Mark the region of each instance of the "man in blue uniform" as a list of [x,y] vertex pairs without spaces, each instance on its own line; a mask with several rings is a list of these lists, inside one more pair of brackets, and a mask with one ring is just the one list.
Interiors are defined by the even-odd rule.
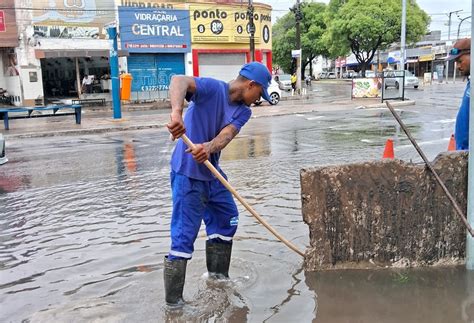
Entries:
[[450,54],[447,59],[450,60],[456,60],[460,74],[469,78],[464,93],[460,108],[457,115],[455,129],[456,150],[467,150],[469,147],[469,120],[470,98],[470,58],[471,38],[464,38],[456,42],[450,52]]
[[[254,61],[243,66],[236,79],[228,83],[210,78],[174,76],[171,81],[169,93],[172,109],[170,122],[167,126],[174,141],[185,133],[195,144],[195,149],[188,148],[182,140],[178,140],[171,161],[171,183],[173,203],[171,226],[171,248],[164,261],[164,274],[165,298],[168,305],[183,305],[182,293],[184,286],[186,265],[194,250],[194,245],[202,220],[205,222],[207,235],[206,248],[206,265],[211,276],[227,277],[231,258],[232,240],[238,226],[238,211],[231,194],[202,163],[208,160],[225,176],[218,164],[221,150],[237,135],[243,125],[249,120],[251,113],[249,106],[261,97],[270,101],[267,89],[271,81],[271,75],[266,66]],[[182,115],[184,98],[190,102],[183,121]]]

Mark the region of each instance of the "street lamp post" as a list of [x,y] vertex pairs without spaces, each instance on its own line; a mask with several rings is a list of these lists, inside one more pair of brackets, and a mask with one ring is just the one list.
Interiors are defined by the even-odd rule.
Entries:
[[[474,225],[474,154],[474,131],[471,130],[474,129],[474,113],[470,113],[469,118],[469,123],[471,131],[469,131],[469,144],[468,167],[468,179],[467,202],[467,218],[468,222],[471,226]],[[466,245],[466,269],[470,271],[474,271],[474,238],[467,232]],[[470,75],[474,75],[474,64],[471,64],[470,69]],[[471,22],[471,35],[474,35],[474,23]],[[471,98],[474,94],[474,91],[472,85],[469,90]],[[470,110],[473,109],[474,102],[470,99]],[[474,44],[472,41],[470,51],[473,52],[474,50]],[[471,4],[471,11],[474,10],[474,0]]]
[[250,47],[251,61],[255,61],[255,32],[254,17],[254,13],[253,0],[249,0],[248,10],[249,20],[249,29],[250,37],[249,41],[250,43]]
[[401,67],[400,70],[404,71],[405,69],[405,56],[406,36],[406,0],[402,0],[402,14],[401,33],[401,52],[400,63]]
[[112,87],[112,95],[113,117],[115,119],[121,119],[121,113],[120,90],[119,69],[118,56],[117,33],[117,26],[108,26],[107,30],[109,37],[112,42],[110,50],[110,57],[109,61],[111,73]]
[[296,26],[296,50],[299,50],[299,57],[297,57],[296,76],[297,74],[296,92],[301,95],[301,69],[302,61],[301,40],[300,22],[302,19],[300,3],[300,0],[297,0],[295,11]]
[[[453,11],[448,13],[449,18],[448,27],[448,41],[450,41],[451,31],[451,17],[453,13],[457,13],[463,11],[462,9],[460,10]],[[446,64],[446,83],[448,83],[449,75],[449,61],[447,61]]]
[[[463,22],[464,21],[470,18],[471,18],[471,15],[460,20],[459,24],[458,25],[457,35],[456,40],[459,40],[460,30],[461,25]],[[456,79],[457,67],[457,63],[455,60],[454,64],[454,68],[453,83],[455,83]]]

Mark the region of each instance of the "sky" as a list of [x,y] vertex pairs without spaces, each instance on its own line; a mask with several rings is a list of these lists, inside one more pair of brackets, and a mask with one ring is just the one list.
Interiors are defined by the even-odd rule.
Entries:
[[[448,30],[449,12],[453,12],[459,10],[463,10],[458,13],[453,13],[451,16],[451,41],[457,37],[457,32],[460,19],[471,16],[471,0],[416,0],[417,4],[431,17],[431,24],[429,28],[431,30],[441,30],[441,37],[444,41],[448,39]],[[273,8],[273,23],[277,20],[275,19],[289,12],[289,7],[293,6],[296,2],[296,0],[292,1],[284,0],[256,0],[255,2],[265,3],[271,5]],[[460,38],[469,36],[471,30],[470,19],[466,19],[461,25],[460,34]],[[329,0],[320,0],[319,2],[329,3]]]

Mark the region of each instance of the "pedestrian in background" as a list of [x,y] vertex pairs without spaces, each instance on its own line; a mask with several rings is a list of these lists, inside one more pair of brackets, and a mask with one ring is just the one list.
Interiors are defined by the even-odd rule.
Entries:
[[[169,93],[172,108],[170,122],[167,126],[173,140],[179,138],[185,133],[196,144],[194,149],[187,148],[183,140],[178,140],[171,159],[171,183],[173,204],[171,224],[171,248],[164,260],[164,275],[165,297],[167,305],[180,305],[184,302],[182,296],[184,286],[187,261],[192,257],[195,241],[203,219],[206,226],[207,239],[206,244],[206,265],[211,277],[228,277],[233,239],[238,223],[238,210],[231,194],[209,170],[202,163],[207,160],[226,178],[218,163],[221,151],[238,133],[243,125],[249,120],[251,113],[249,106],[261,97],[270,102],[267,89],[271,81],[271,75],[266,66],[260,63],[252,62],[242,67],[237,78],[229,83],[210,78],[197,78],[179,75],[172,78]],[[190,102],[183,121],[182,115],[184,98]]]
[[86,74],[85,73],[82,83],[82,89],[83,93],[92,93],[92,87],[93,77]]
[[293,94],[296,90],[297,78],[296,73],[294,73],[292,74],[290,79],[293,92]]
[[456,150],[467,150],[469,147],[469,120],[470,98],[470,58],[471,38],[464,38],[456,42],[451,50],[447,59],[447,61],[456,60],[458,69],[462,75],[468,78],[468,80],[461,103],[461,105],[457,115],[455,127],[455,132]]

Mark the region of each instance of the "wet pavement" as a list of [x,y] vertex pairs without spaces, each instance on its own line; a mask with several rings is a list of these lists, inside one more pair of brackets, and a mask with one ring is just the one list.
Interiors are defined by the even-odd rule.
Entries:
[[[162,263],[169,246],[170,200],[168,163],[174,146],[164,128],[100,133],[80,133],[73,136],[20,138],[11,135],[7,143],[8,163],[0,167],[0,285],[0,321],[63,322],[148,322],[171,321],[285,322],[472,322],[474,318],[474,276],[461,267],[305,273],[302,269],[302,258],[275,239],[240,206],[241,219],[234,245],[229,281],[209,281],[205,275],[204,234],[203,229],[196,243],[196,251],[188,266],[184,297],[190,302],[180,311],[169,312],[165,309],[162,276]],[[308,104],[308,112],[254,118],[224,151],[221,166],[244,199],[282,235],[303,250],[309,241],[307,226],[302,221],[298,170],[305,167],[380,159],[386,138],[394,138],[396,158],[420,162],[419,158],[387,109],[325,109]],[[410,99],[416,100],[416,105],[397,109],[430,160],[446,149],[463,89],[463,84],[450,85],[434,85],[424,90],[408,91]],[[320,95],[333,102],[342,99],[327,89]],[[140,118],[160,117],[160,113],[135,113]],[[280,109],[292,109],[290,103]]]

